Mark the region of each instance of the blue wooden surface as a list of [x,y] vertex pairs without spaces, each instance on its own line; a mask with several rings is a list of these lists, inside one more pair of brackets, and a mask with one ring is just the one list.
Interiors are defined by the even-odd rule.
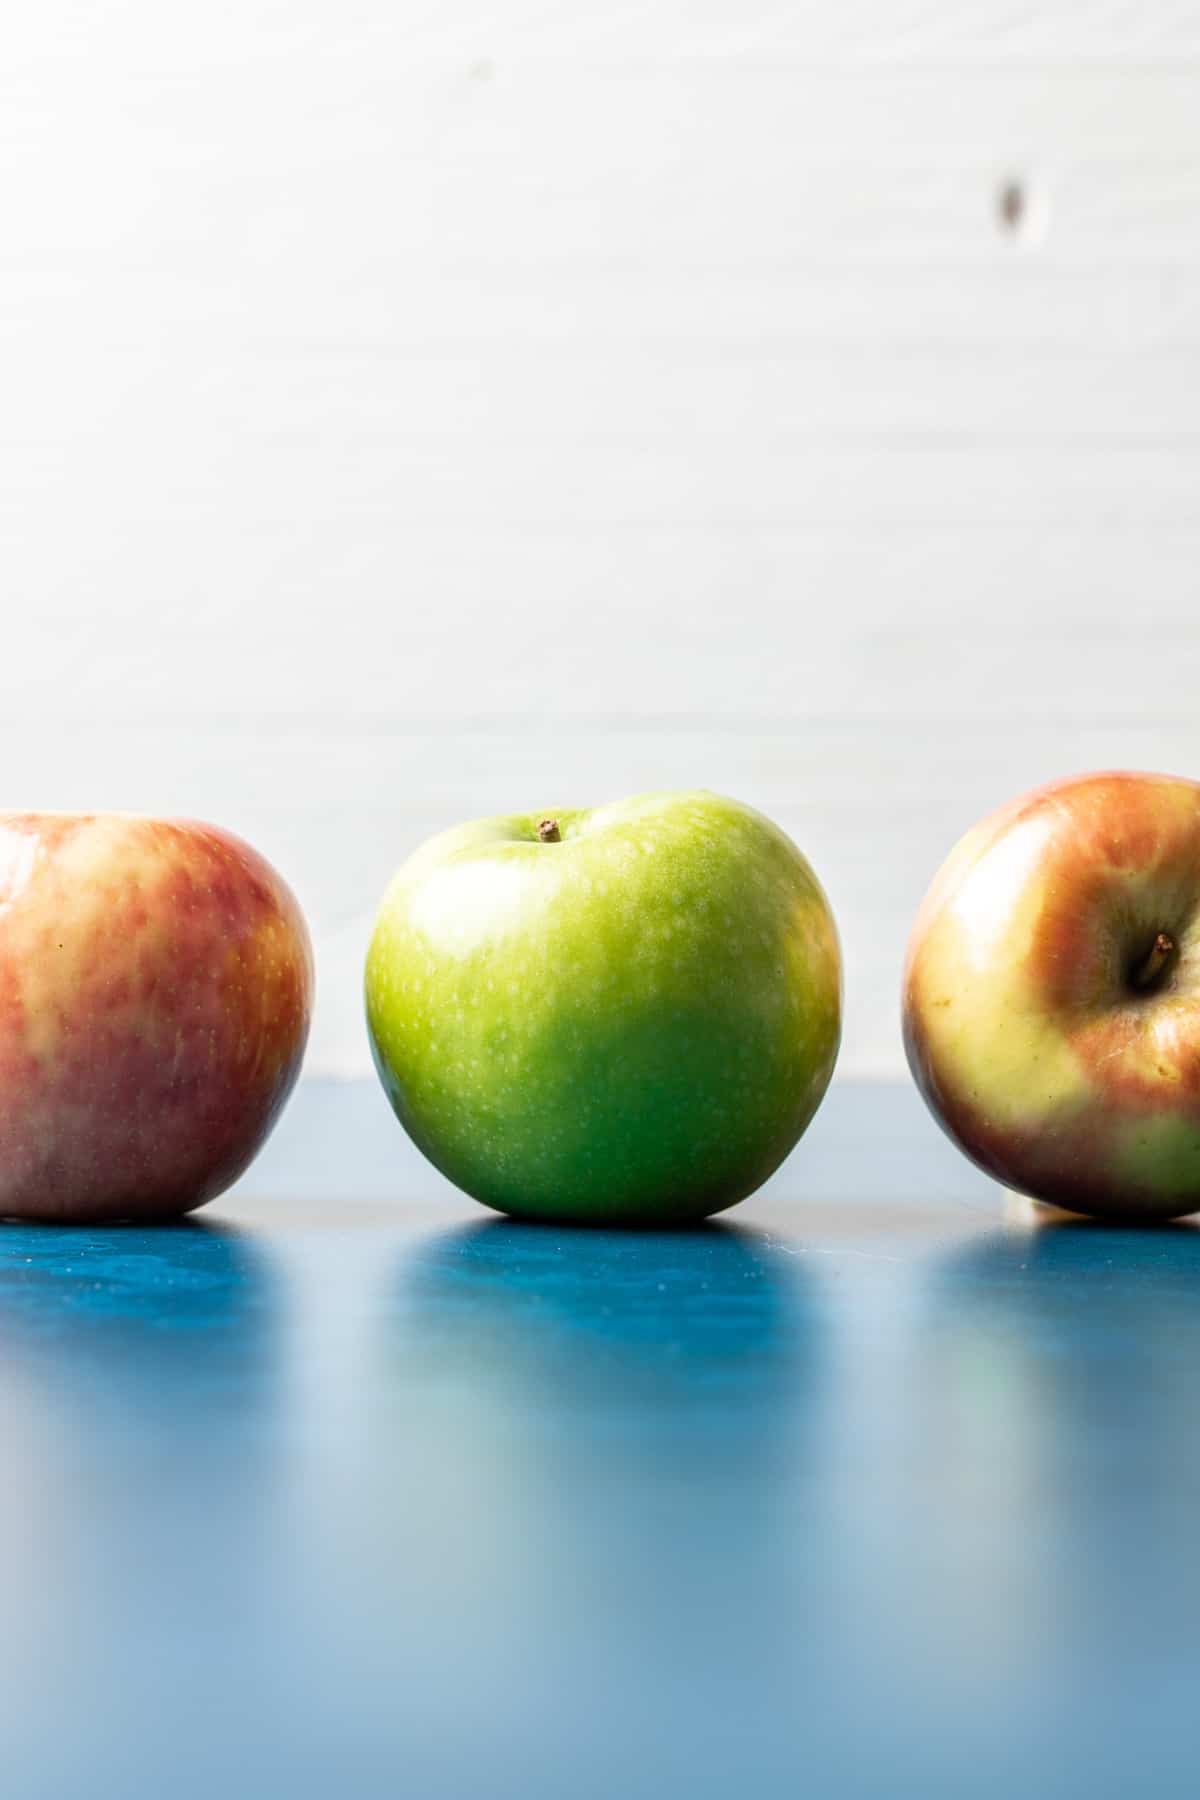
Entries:
[[0,1234],[0,1421],[5,1449],[1,1539],[0,1720],[5,1794],[24,1796],[510,1796],[1118,1794],[1193,1791],[1200,1496],[1200,1234],[1188,1226],[1141,1233],[1033,1220],[955,1160],[904,1091],[840,1088],[785,1174],[723,1225],[684,1235],[585,1233],[510,1225],[468,1207],[409,1157],[373,1091],[305,1091],[243,1191],[192,1225],[150,1231],[6,1227]]

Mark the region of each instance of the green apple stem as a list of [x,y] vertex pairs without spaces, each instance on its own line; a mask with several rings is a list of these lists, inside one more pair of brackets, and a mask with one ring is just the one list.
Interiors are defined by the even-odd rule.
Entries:
[[1147,991],[1155,985],[1175,950],[1174,940],[1165,932],[1159,932],[1142,962],[1133,970],[1131,978],[1133,987],[1139,991]]
[[541,819],[537,827],[537,835],[540,842],[548,843],[561,841],[561,836],[557,819],[550,817]]

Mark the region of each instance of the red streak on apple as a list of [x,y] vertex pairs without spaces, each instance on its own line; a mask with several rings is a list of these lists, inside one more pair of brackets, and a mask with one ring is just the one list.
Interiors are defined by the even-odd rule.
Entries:
[[911,1069],[934,1115],[966,1154],[1010,1187],[1062,1206],[1099,1215],[1171,1217],[1200,1208],[1200,784],[1171,777],[1113,773],[1064,780],[1021,797],[968,832],[936,878],[914,925],[904,985],[904,1033]]
[[221,1192],[243,1171],[265,1139],[297,1079],[308,1032],[313,984],[311,949],[302,913],[287,886],[263,858],[233,835],[205,824],[118,815],[4,814],[0,816],[0,1216],[68,1220],[181,1215]]

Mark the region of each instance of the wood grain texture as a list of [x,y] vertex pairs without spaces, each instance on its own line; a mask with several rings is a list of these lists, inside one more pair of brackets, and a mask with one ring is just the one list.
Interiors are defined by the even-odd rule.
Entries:
[[[981,809],[1052,773],[1121,763],[1198,772],[1200,658],[1200,20],[1194,7],[862,0],[824,12],[721,0],[544,12],[528,4],[224,6],[191,14],[137,0],[119,13],[51,0],[10,22],[0,77],[0,558],[6,653],[0,663],[2,803],[189,811],[226,821],[275,857],[311,912],[321,975],[312,1067],[351,1074],[366,1067],[357,970],[372,906],[393,865],[426,831],[477,813],[675,784],[721,787],[779,816],[829,885],[847,946],[847,1070],[898,1073],[895,989],[907,922],[936,861]],[[1018,230],[1005,227],[999,196],[1016,181],[1026,202]]]

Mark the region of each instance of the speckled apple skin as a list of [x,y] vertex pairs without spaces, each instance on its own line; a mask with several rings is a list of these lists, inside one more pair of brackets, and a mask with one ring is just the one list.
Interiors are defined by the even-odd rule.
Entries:
[[[909,1065],[927,1104],[952,1140],[989,1174],[1026,1195],[1094,1216],[1168,1219],[1200,1209],[1200,784],[1180,778],[1118,772],[1068,778],[1021,796],[973,828],[959,843],[933,882],[913,928],[904,980],[903,1025]],[[1129,986],[1128,974],[1161,930],[1175,940],[1178,955],[1162,987],[1140,995]]]
[[[591,811],[553,810],[471,823],[432,839],[401,869],[382,902],[366,964],[367,1019],[376,1065],[394,1110],[418,1146],[458,1186],[489,1206],[519,1217],[599,1224],[684,1223],[730,1207],[758,1187],[790,1151],[816,1111],[832,1074],[840,1037],[841,979],[838,941],[829,905],[806,859],[774,824],[736,802],[697,792],[650,794]],[[538,822],[557,819],[561,842],[539,842]]]
[[306,925],[291,891],[260,856],[232,835],[201,823],[120,815],[56,815],[0,814],[0,1217],[70,1221],[158,1218],[188,1212],[224,1190],[249,1163],[269,1132],[299,1073],[311,1011],[312,961]]

